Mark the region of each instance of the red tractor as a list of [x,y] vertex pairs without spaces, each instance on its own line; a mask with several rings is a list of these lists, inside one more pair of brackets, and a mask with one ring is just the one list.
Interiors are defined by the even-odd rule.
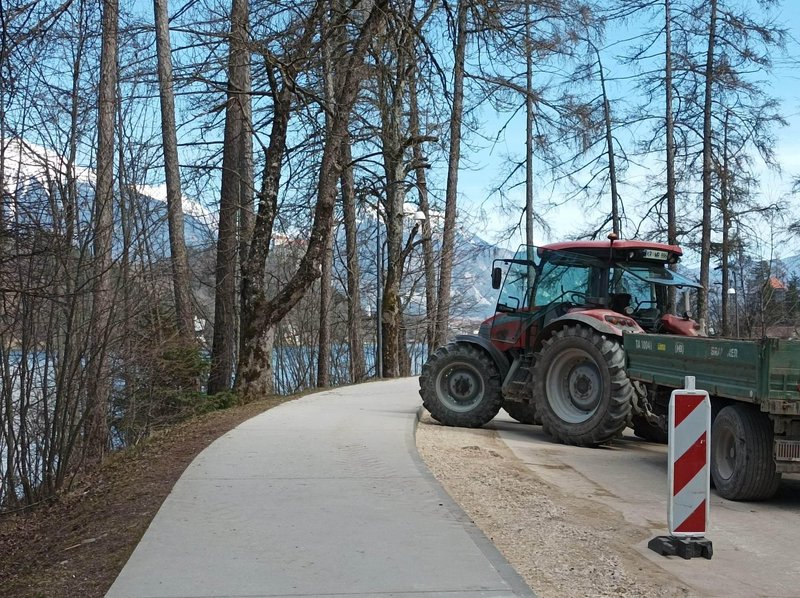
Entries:
[[537,247],[523,246],[512,259],[496,260],[492,272],[492,288],[501,288],[502,270],[496,265],[499,260],[508,265],[494,316],[481,324],[479,335],[463,335],[433,353],[421,370],[420,391],[424,405],[438,422],[452,426],[479,427],[490,421],[502,408],[522,423],[541,423],[545,431],[560,442],[591,447],[610,441],[630,424],[638,435],[649,440],[666,441],[665,415],[669,396],[628,379],[622,334],[656,333],[697,336],[699,327],[687,314],[675,315],[677,291],[700,286],[669,268],[683,255],[680,247],[650,242],[617,240],[612,236],[608,241],[566,242]]

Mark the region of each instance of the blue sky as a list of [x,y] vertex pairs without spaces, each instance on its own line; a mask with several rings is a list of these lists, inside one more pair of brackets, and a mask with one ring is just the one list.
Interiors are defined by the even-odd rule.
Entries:
[[[777,143],[776,154],[783,170],[781,174],[763,169],[761,192],[765,198],[777,199],[790,191],[793,178],[800,175],[800,78],[799,71],[785,58],[776,59],[776,67],[771,77],[772,93],[782,100],[784,117],[790,122],[788,126],[776,131]],[[492,198],[486,201],[492,184],[496,181],[503,157],[507,154],[520,156],[524,155],[524,114],[520,114],[513,126],[508,127],[506,134],[493,149],[485,142],[482,149],[469,157],[473,168],[463,168],[460,173],[460,191],[463,210],[476,214],[483,208],[488,226],[487,237],[509,225],[509,216],[501,216],[490,208],[496,203]],[[578,205],[572,204],[548,211],[545,217],[554,229],[550,236],[536,230],[535,239],[537,243],[554,241],[576,233],[587,221],[587,216]],[[790,36],[800,38],[800,2],[786,1],[776,19],[788,29]],[[633,168],[628,173],[629,187],[621,192],[627,197],[626,206],[631,213],[637,180],[644,174]],[[484,109],[482,113],[486,129],[485,134],[492,135],[490,129],[498,129],[504,118],[489,109]],[[800,252],[800,242],[794,239],[781,239],[779,251],[783,256]],[[540,172],[535,178],[536,196],[541,200],[543,195],[559,200],[559,190],[552,194],[543,185]],[[620,67],[604,56],[607,78],[620,74]],[[623,97],[627,91],[623,84],[617,84],[611,96]],[[791,40],[786,54],[798,56],[798,44]],[[524,206],[524,189],[520,188],[513,196]],[[513,247],[519,243],[523,234],[503,243]],[[761,236],[770,238],[770,231],[764,230]],[[614,30],[608,32],[609,38],[614,40]],[[625,35],[630,36],[630,25],[626,28]],[[609,55],[619,50],[615,48],[607,51]],[[535,162],[534,171],[543,166]]]

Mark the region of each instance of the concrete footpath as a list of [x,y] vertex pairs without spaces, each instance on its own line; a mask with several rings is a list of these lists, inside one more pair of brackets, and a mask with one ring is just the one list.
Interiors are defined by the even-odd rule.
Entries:
[[151,597],[400,596],[407,598],[435,596],[494,597],[533,596],[531,591],[494,547],[444,491],[419,459],[414,442],[414,426],[420,402],[416,378],[354,386],[311,395],[280,406],[237,426],[200,454],[179,479],[111,589],[108,597]]

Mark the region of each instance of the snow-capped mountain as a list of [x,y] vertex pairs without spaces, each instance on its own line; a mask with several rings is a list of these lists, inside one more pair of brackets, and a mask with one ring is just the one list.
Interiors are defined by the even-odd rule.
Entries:
[[[75,245],[82,244],[92,234],[90,228],[96,180],[94,171],[86,167],[75,165],[71,174],[67,159],[56,152],[18,139],[10,139],[2,149],[3,216],[11,229],[52,231],[66,234],[67,227],[65,221],[71,215]],[[134,240],[147,238],[149,249],[156,257],[165,255],[168,248],[168,230],[166,224],[166,186],[128,186],[123,194],[117,188],[114,206],[114,247],[117,252],[123,245],[123,234]],[[185,196],[183,202],[185,237],[188,246],[203,246],[213,242],[216,228],[215,214]]]

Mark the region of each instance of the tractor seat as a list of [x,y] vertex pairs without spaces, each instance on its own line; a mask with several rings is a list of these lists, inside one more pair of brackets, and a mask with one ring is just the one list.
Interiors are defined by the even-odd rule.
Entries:
[[632,296],[627,293],[618,293],[610,295],[609,304],[609,309],[622,314],[626,314],[625,309],[630,306]]

